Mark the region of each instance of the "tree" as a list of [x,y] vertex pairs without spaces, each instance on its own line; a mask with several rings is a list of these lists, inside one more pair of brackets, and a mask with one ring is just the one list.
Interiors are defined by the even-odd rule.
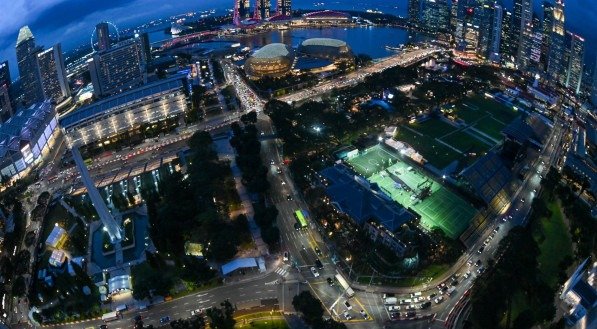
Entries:
[[255,111],[251,111],[247,113],[242,115],[241,116],[240,118],[242,123],[246,125],[252,124],[255,124],[257,121],[257,114]]
[[26,285],[25,280],[23,276],[19,276],[13,283],[12,288],[12,295],[16,297],[21,297],[25,295],[26,291]]
[[211,319],[211,327],[215,329],[233,329],[236,323],[233,316],[234,314],[234,309],[230,302],[227,300],[220,304],[221,308],[215,307],[211,308],[206,311],[207,316]]
[[302,313],[304,319],[307,324],[312,324],[322,320],[321,319],[324,313],[324,310],[320,301],[312,295],[310,291],[302,291],[300,294],[295,296],[292,301],[292,304],[296,310]]

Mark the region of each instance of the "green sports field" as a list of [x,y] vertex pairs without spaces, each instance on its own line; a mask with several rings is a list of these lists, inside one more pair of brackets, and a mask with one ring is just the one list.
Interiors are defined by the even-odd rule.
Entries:
[[474,208],[453,192],[442,186],[440,182],[436,181],[421,170],[400,160],[395,152],[387,150],[379,144],[368,149],[357,156],[346,160],[357,172],[367,178],[370,182],[375,183],[394,200],[403,206],[415,210],[421,217],[421,225],[427,229],[440,228],[450,237],[455,239],[467,228],[476,212]]

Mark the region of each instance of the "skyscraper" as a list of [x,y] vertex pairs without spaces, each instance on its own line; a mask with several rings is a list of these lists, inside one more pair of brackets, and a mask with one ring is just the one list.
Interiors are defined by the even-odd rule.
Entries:
[[513,33],[517,40],[516,63],[517,67],[524,70],[528,64],[528,54],[530,53],[532,32],[532,0],[514,0],[513,27]]
[[569,57],[566,75],[565,87],[573,90],[577,95],[580,91],[583,74],[584,56],[584,38],[568,31],[567,30],[566,38],[567,52]]
[[277,15],[290,16],[291,16],[291,0],[277,0],[276,13]]
[[236,25],[240,25],[241,21],[242,21],[250,17],[250,5],[249,0],[234,0],[234,4],[233,23]]
[[494,5],[494,10],[492,26],[492,32],[490,52],[489,59],[493,62],[499,64],[501,61],[501,50],[502,34],[503,12],[503,7],[499,4]]
[[423,19],[425,27],[428,31],[435,33],[443,32],[447,32],[449,27],[450,14],[448,0],[425,0],[424,4],[423,15]]
[[146,62],[143,53],[142,47],[138,39],[130,39],[115,45],[111,48],[105,51],[95,53],[92,58],[88,61],[88,65],[94,89],[94,94],[99,97],[116,94],[141,85],[146,82],[145,68]]
[[69,86],[60,42],[51,48],[41,52],[37,56],[39,72],[43,91],[46,99],[50,99],[55,102],[59,103],[71,96],[71,92]]
[[516,52],[516,45],[515,40],[516,40],[513,29],[513,17],[512,12],[504,8],[502,16],[502,24],[501,43],[500,47],[501,57],[501,61],[503,65],[513,65]]
[[563,0],[556,0],[556,2],[552,12],[553,14],[549,53],[547,71],[548,80],[552,84],[560,83],[561,85],[565,84],[565,72],[566,68],[565,49],[565,27],[564,4]]
[[489,58],[493,33],[494,19],[493,21],[494,11],[494,2],[490,0],[477,0],[477,6],[474,15],[473,24],[478,30],[478,40],[476,50],[477,55],[482,58]]
[[44,97],[38,72],[37,59],[37,55],[41,50],[41,48],[36,47],[34,38],[28,26],[24,26],[19,31],[16,47],[16,54],[21,84],[22,96],[22,102],[24,106],[28,106],[36,102],[42,101]]
[[10,72],[9,68],[8,61],[3,61],[5,62],[0,63],[0,123],[2,123],[12,116],[13,112],[12,100],[10,96],[10,89],[11,81]]
[[420,19],[421,4],[421,0],[408,0],[408,14],[409,24],[414,27],[419,27]]
[[111,46],[111,42],[109,34],[109,24],[106,22],[102,22],[98,24],[97,23],[96,28],[97,45],[99,51],[103,51],[109,49]]
[[139,41],[141,45],[143,52],[144,57],[147,63],[148,63],[152,60],[151,53],[151,45],[149,40],[149,36],[147,32],[145,32],[138,35]]
[[271,5],[270,0],[256,0],[256,4],[253,17],[255,19],[262,20],[266,19],[270,17],[270,7]]
[[541,65],[541,59],[543,40],[543,32],[541,24],[541,21],[537,15],[533,14],[533,32],[531,36],[531,40],[529,52],[529,67],[539,72],[545,70]]
[[548,56],[550,47],[551,33],[553,26],[553,11],[554,7],[550,1],[544,1],[542,5],[543,9],[543,14],[542,29],[543,33],[542,40],[542,49],[541,62],[546,71],[547,68]]
[[456,27],[454,35],[456,44],[456,49],[463,52],[474,53],[477,47],[479,27],[474,25],[474,17],[476,8],[476,0],[461,0],[457,3],[456,14]]

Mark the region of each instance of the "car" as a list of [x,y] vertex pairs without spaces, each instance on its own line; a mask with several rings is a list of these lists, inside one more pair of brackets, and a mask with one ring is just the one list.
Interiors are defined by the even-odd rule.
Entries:
[[106,329],[109,327],[105,324],[102,324],[102,326],[101,324],[99,328],[102,329]]
[[141,321],[142,319],[141,315],[136,315],[133,319],[134,322],[136,323]]
[[283,261],[288,261],[289,259],[289,253],[287,250],[285,253],[284,251]]
[[452,286],[457,286],[459,283],[459,281],[457,280],[452,280],[451,285]]
[[408,312],[404,315],[406,315],[406,317],[411,318],[416,316],[416,312],[410,311],[412,312]]
[[443,302],[444,298],[443,296],[440,296],[438,297],[433,301],[437,304],[439,304]]
[[272,165],[276,164],[275,163],[274,160],[271,160],[270,163]]
[[291,195],[289,193],[286,197],[287,201],[292,201],[293,199]]
[[352,307],[348,301],[346,300],[344,303],[345,307],[349,310],[353,309],[352,308]]
[[391,306],[388,306],[388,311],[392,312],[393,311],[398,311],[402,308],[399,306],[393,305],[389,305]]
[[497,233],[500,229],[500,226],[499,225],[495,227],[493,231]]
[[161,317],[159,322],[161,323],[159,324],[166,324],[170,322],[170,317],[168,316],[163,316],[164,317]]
[[398,320],[400,317],[400,313],[398,312],[391,312],[390,314],[390,318],[393,320]]
[[352,318],[353,317],[349,314],[350,313],[346,311],[343,313],[343,317],[344,316],[346,320],[351,320]]
[[426,301],[428,302],[425,302],[420,305],[420,309],[425,309],[430,307],[431,306],[431,302],[430,301]]
[[412,304],[411,305],[407,305],[405,308],[405,310],[412,310],[416,309],[416,306]]
[[480,247],[478,250],[479,255],[480,254],[484,251],[484,247]]
[[316,277],[316,278],[320,276],[320,275],[315,267],[311,267],[310,269],[314,277]]
[[525,202],[525,198],[521,198],[521,202],[524,203]]
[[475,266],[477,266],[477,267],[481,265],[482,265],[482,261],[480,259],[475,262]]
[[490,245],[489,244],[491,240],[491,239],[489,236],[484,242],[484,246]]
[[359,312],[364,319],[368,319],[369,317],[367,313],[363,310],[359,310],[361,311]]
[[469,271],[468,271],[462,276],[466,279],[469,278],[471,276],[471,272]]
[[472,266],[473,264],[472,258],[471,260],[470,258],[467,262],[468,266]]
[[191,312],[191,316],[199,315],[203,313],[204,311],[205,310],[201,308],[201,309],[192,310]]
[[314,249],[315,253],[319,256],[323,255],[322,254],[321,250],[316,246]]
[[482,265],[480,268],[476,271],[480,274],[484,273],[485,269]]
[[428,301],[432,300],[433,298],[437,296],[437,294],[433,293],[431,293],[427,298]]
[[318,258],[317,260],[316,258],[315,263],[318,269],[323,269],[323,265],[321,261]]
[[327,282],[330,286],[334,286],[334,280],[330,277],[329,277],[325,280],[327,280]]

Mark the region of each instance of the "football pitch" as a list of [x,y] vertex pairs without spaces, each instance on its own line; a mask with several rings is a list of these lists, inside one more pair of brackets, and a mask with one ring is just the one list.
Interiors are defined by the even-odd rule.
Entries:
[[414,209],[421,217],[420,224],[425,228],[430,230],[437,227],[441,229],[451,238],[455,239],[467,228],[476,212],[475,208],[453,192],[442,186],[440,182],[436,181],[421,170],[410,165],[400,160],[397,154],[387,150],[382,146],[376,145],[347,160],[354,170],[366,178],[370,183],[376,183],[389,196],[404,207]]

